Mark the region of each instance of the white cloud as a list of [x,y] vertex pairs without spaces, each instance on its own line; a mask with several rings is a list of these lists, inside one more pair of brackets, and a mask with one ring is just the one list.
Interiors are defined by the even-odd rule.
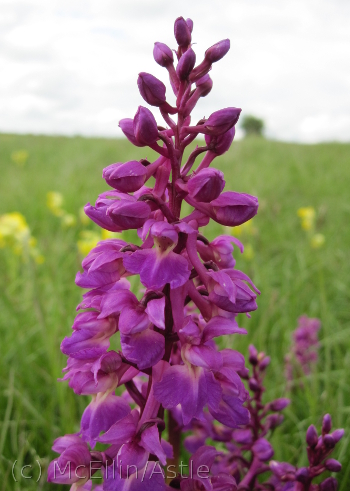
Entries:
[[[0,0],[0,131],[78,134],[114,136],[118,134],[118,119],[132,117],[143,100],[138,92],[136,82],[138,71],[148,71],[165,81],[167,73],[155,64],[152,55],[154,41],[162,41],[174,47],[173,22],[178,15],[194,19],[193,39],[199,62],[206,47],[225,37],[231,38],[231,49],[227,56],[213,67],[214,88],[208,98],[201,100],[193,115],[195,120],[219,108],[232,105],[242,107],[245,114],[252,113],[266,120],[268,135],[274,138],[310,142],[322,140],[350,140],[350,66],[348,62],[350,39],[350,3],[345,0],[297,0],[290,2],[248,0],[216,0],[215,5],[209,0],[180,0],[175,4],[161,0],[83,0]],[[170,103],[174,100],[167,82]]]

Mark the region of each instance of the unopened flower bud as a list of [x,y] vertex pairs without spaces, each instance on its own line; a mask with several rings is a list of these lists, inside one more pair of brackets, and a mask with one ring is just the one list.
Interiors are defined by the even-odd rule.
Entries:
[[257,456],[259,460],[263,461],[263,462],[268,460],[271,459],[274,454],[274,451],[271,445],[266,439],[262,438],[261,438],[256,441],[252,447],[253,454]]
[[102,177],[106,180],[107,184],[121,192],[127,193],[136,191],[142,187],[146,179],[147,171],[145,167],[137,161],[130,161],[123,164],[121,163],[112,164],[104,169],[103,172]]
[[335,442],[332,436],[333,435],[327,434],[323,437],[323,441],[326,447],[330,449],[335,447]]
[[230,226],[238,226],[252,218],[257,214],[258,208],[258,201],[256,197],[243,193],[229,191],[223,193],[215,200],[210,203],[212,207],[214,220],[223,225]]
[[318,436],[317,431],[314,425],[310,425],[306,433],[306,441],[307,445],[311,447],[315,447],[317,445],[318,441]]
[[137,201],[119,200],[111,204],[107,209],[107,214],[115,224],[124,230],[137,229],[141,227],[149,217],[151,210],[147,203],[141,201]]
[[322,491],[336,491],[338,486],[337,484],[337,480],[335,478],[331,477],[329,477],[319,485],[319,490]]
[[308,469],[309,468],[304,467],[297,469],[295,476],[296,481],[303,483],[307,483],[310,477],[310,473]]
[[187,47],[191,42],[191,32],[190,27],[187,23],[183,17],[178,17],[180,18],[177,18],[174,24],[174,32],[175,38],[177,42],[180,47]]
[[172,64],[173,64],[173,53],[171,49],[165,44],[164,43],[156,42],[154,46],[153,55],[156,62],[158,64],[163,67],[167,67]]
[[281,411],[287,407],[290,403],[290,399],[286,398],[280,398],[275,400],[270,403],[270,409],[273,411]]
[[216,135],[220,135],[224,133],[237,123],[241,112],[240,108],[232,108],[226,108],[212,113],[204,125],[207,132],[207,134]]
[[154,144],[158,138],[158,132],[156,120],[150,110],[140,105],[139,107],[133,121],[134,134],[136,139],[138,143],[145,146]]
[[284,418],[282,414],[271,414],[266,417],[266,424],[269,429],[274,429],[280,425],[283,422]]
[[202,124],[193,127],[189,126],[183,128],[190,133],[201,133],[213,136],[223,135],[226,132],[236,124],[239,118],[242,109],[238,108],[230,107],[215,112],[211,114],[209,118]]
[[215,199],[219,196],[223,189],[225,185],[224,174],[220,171],[216,169],[212,168],[208,168],[201,171],[189,180],[187,184],[188,191],[193,198],[197,201],[202,202],[209,202]]
[[270,364],[271,360],[272,359],[268,356],[264,356],[262,360],[259,363],[259,368],[261,371],[266,369],[269,364]]
[[158,79],[152,75],[142,71],[139,75],[137,82],[140,93],[144,100],[150,105],[160,107],[166,100],[166,88],[164,84]]
[[251,344],[248,348],[249,354],[249,363],[253,365],[257,365],[258,363],[258,351],[255,347],[255,346]]
[[325,466],[327,469],[328,470],[332,472],[340,472],[342,467],[341,463],[335,459],[329,459],[325,461]]
[[213,63],[220,60],[227,53],[230,48],[230,41],[227,39],[219,42],[209,48],[205,53],[205,57],[203,61],[194,69],[190,77],[191,81],[195,81],[204,75],[208,73],[211,68]]
[[259,384],[257,380],[254,378],[250,378],[249,381],[249,388],[254,392],[256,392],[260,390],[261,389]]
[[337,429],[331,433],[331,435],[337,444],[344,435],[344,429]]
[[330,414],[326,414],[323,419],[322,428],[322,435],[328,434],[331,430],[332,426],[332,420]]
[[180,59],[176,68],[176,72],[180,80],[184,80],[188,78],[195,64],[196,58],[195,52],[190,47],[182,56]]
[[226,55],[230,48],[230,41],[229,39],[225,39],[215,44],[206,50],[205,55],[205,59],[211,64],[218,61],[224,57]]

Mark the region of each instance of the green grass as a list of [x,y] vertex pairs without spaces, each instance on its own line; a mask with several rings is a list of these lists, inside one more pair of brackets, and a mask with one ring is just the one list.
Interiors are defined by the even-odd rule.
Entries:
[[[257,235],[240,237],[245,244],[249,243],[254,251],[254,258],[237,257],[237,267],[250,275],[262,293],[258,301],[259,307],[250,320],[242,316],[241,323],[250,333],[244,337],[235,336],[230,340],[231,346],[245,353],[250,342],[271,356],[272,362],[268,372],[266,398],[287,395],[283,370],[284,357],[289,348],[291,332],[296,326],[297,318],[304,313],[322,320],[320,357],[318,368],[312,376],[303,379],[290,393],[293,403],[285,412],[286,421],[273,437],[277,460],[289,460],[298,465],[307,463],[304,447],[305,429],[313,422],[319,427],[323,413],[331,412],[335,427],[345,427],[347,432],[336,453],[343,464],[339,490],[346,491],[350,483],[350,388],[349,384],[350,360],[349,266],[350,262],[350,210],[348,184],[350,180],[350,144],[329,143],[310,146],[275,142],[254,138],[234,143],[231,151],[218,159],[215,165],[224,171],[227,183],[226,188],[259,196],[260,210],[253,222]],[[82,226],[69,229],[62,228],[59,219],[51,214],[46,206],[46,193],[53,190],[61,192],[65,197],[64,209],[75,214],[88,201],[93,202],[107,187],[101,177],[102,169],[111,163],[144,157],[153,158],[153,152],[146,149],[135,149],[128,142],[117,140],[8,135],[0,135],[0,214],[15,211],[24,215],[46,260],[44,264],[24,263],[8,249],[0,250],[1,267],[0,326],[1,331],[0,384],[0,411],[2,416],[0,426],[0,490],[45,489],[60,489],[46,483],[45,475],[36,483],[38,475],[36,459],[40,460],[44,471],[53,455],[50,449],[53,440],[60,435],[78,430],[80,418],[86,404],[85,397],[78,397],[63,383],[56,382],[66,361],[59,348],[62,338],[69,334],[81,293],[73,281],[81,261],[75,244]],[[327,238],[322,249],[312,249],[297,217],[297,208],[312,205],[317,211],[316,230]],[[27,162],[22,168],[11,161],[11,152],[26,149],[30,155]],[[221,226],[214,224],[204,232],[211,238],[223,231]],[[36,479],[20,479],[19,470],[22,465],[33,465],[25,471]],[[17,484],[11,476],[11,467],[16,459]]]

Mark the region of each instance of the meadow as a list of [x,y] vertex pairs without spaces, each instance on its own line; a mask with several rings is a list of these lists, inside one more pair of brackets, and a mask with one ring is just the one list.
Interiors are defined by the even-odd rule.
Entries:
[[[233,143],[230,151],[215,161],[214,165],[225,173],[226,188],[259,196],[260,208],[250,227],[239,230],[239,238],[247,248],[242,257],[236,249],[237,267],[248,273],[261,291],[258,310],[249,319],[241,315],[240,326],[248,328],[248,336],[232,336],[231,346],[246,354],[250,342],[272,357],[266,380],[266,399],[289,396],[293,402],[285,411],[285,421],[272,437],[276,460],[287,460],[298,465],[306,465],[305,431],[312,422],[319,428],[324,413],[331,413],[334,427],[347,429],[334,456],[342,462],[344,468],[338,478],[340,491],[350,488],[350,311],[349,307],[350,243],[350,210],[349,193],[350,171],[350,144],[331,143],[303,145],[270,141],[260,138],[249,138]],[[126,140],[34,136],[2,134],[0,138],[0,215],[17,211],[24,216],[44,261],[18,255],[9,247],[0,247],[0,333],[1,345],[0,368],[0,490],[59,490],[60,486],[46,484],[45,470],[54,453],[50,450],[53,440],[61,435],[78,431],[80,418],[86,404],[84,397],[75,396],[66,383],[57,382],[66,361],[59,348],[62,339],[69,334],[82,292],[73,282],[82,259],[77,244],[83,231],[99,231],[95,225],[81,223],[78,212],[87,201],[94,203],[98,194],[108,189],[101,177],[102,169],[113,162],[154,157],[152,150],[132,147]],[[291,335],[301,314],[321,318],[319,360],[311,375],[302,376],[287,388],[284,370],[284,359],[291,346]],[[77,219],[65,222],[48,209],[46,201],[49,191],[60,192],[65,200],[61,207]],[[300,207],[313,207],[315,211],[314,229],[307,231],[302,228],[297,212]],[[210,238],[225,232],[219,224],[203,231]],[[41,463],[43,476],[36,482],[39,476],[37,460]],[[18,151],[26,151],[26,158],[15,158]],[[127,232],[124,240],[134,239],[135,233]],[[312,234],[325,239],[312,243]],[[28,464],[24,474],[28,479],[20,476],[20,469]]]

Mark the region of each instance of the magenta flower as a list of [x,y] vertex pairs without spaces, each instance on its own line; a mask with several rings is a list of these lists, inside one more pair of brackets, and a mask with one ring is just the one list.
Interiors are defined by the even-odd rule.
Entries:
[[[325,471],[340,472],[341,464],[330,455],[344,433],[341,429],[333,431],[330,415],[324,417],[320,436],[312,424],[306,434],[309,466],[298,468],[288,463],[272,461],[274,450],[268,440],[270,434],[283,420],[282,412],[291,402],[282,396],[268,402],[263,402],[264,376],[271,359],[251,345],[249,349],[250,374],[242,354],[230,348],[220,349],[215,341],[218,337],[244,335],[248,332],[239,327],[240,314],[250,315],[257,307],[258,289],[246,274],[236,269],[233,255],[244,247],[236,238],[223,235],[208,241],[202,230],[211,220],[230,227],[241,225],[256,215],[258,210],[257,197],[224,189],[226,181],[222,172],[210,166],[214,159],[228,151],[234,139],[241,108],[229,107],[216,111],[196,124],[191,123],[191,111],[212,91],[213,83],[208,71],[229,52],[230,41],[225,39],[208,48],[198,66],[192,43],[193,21],[180,17],[175,20],[174,33],[177,46],[173,52],[166,44],[155,42],[153,53],[156,63],[167,70],[176,102],[173,106],[168,103],[165,84],[150,73],[140,72],[137,83],[141,96],[147,104],[158,109],[165,123],[159,125],[155,116],[147,107],[139,106],[134,117],[122,119],[119,125],[127,139],[138,148],[149,147],[159,155],[153,162],[143,159],[112,163],[103,170],[103,178],[110,189],[100,194],[94,205],[85,205],[86,215],[101,228],[114,232],[135,230],[139,238],[138,244],[118,239],[101,240],[82,262],[82,271],[77,273],[76,284],[85,290],[70,334],[61,342],[61,350],[68,358],[63,378],[76,394],[89,395],[91,399],[82,415],[79,433],[66,435],[54,441],[53,450],[60,455],[48,465],[49,482],[72,485],[71,491],[168,491],[175,489],[186,491],[283,491],[334,490],[337,484],[332,476],[315,485],[311,482]],[[316,359],[318,320],[302,317],[294,338],[293,354],[306,374]],[[180,463],[182,431],[188,432],[184,446],[192,453],[184,476]],[[195,147],[185,161],[185,151],[199,133],[205,135],[205,144]],[[208,444],[208,439],[222,443],[220,452]],[[101,473],[102,484],[94,485],[95,472]],[[272,476],[264,483],[261,475],[269,471]],[[172,478],[165,474],[172,466],[174,471]],[[183,202],[190,211],[183,212]]]
[[175,227],[165,222],[155,222],[151,227],[149,232],[154,242],[155,248],[138,250],[124,258],[124,266],[130,273],[139,274],[142,284],[151,289],[158,290],[163,288],[168,282],[172,288],[176,288],[184,284],[188,279],[190,275],[190,267],[187,259],[180,254],[176,254],[172,252],[178,241],[178,236]]
[[[214,159],[227,151],[232,143],[241,109],[229,107],[216,111],[196,124],[191,124],[191,111],[211,91],[213,83],[207,72],[229,51],[229,40],[220,41],[205,52],[204,61],[196,67],[196,55],[191,44],[193,21],[179,17],[175,22],[174,31],[177,47],[175,53],[163,43],[155,43],[153,54],[156,62],[167,70],[177,106],[168,104],[165,84],[150,73],[140,72],[137,83],[141,96],[147,104],[159,109],[166,127],[158,125],[155,115],[147,107],[139,106],[134,117],[120,120],[120,127],[130,142],[137,147],[149,147],[159,154],[152,163],[146,159],[112,163],[103,170],[103,178],[111,189],[100,194],[94,206],[87,204],[84,211],[98,226],[113,232],[136,230],[140,241],[138,245],[119,239],[109,239],[98,244],[82,262],[83,270],[76,275],[76,284],[85,290],[71,334],[62,341],[61,351],[69,357],[63,378],[77,394],[91,395],[91,399],[81,418],[80,434],[64,436],[54,447],[62,455],[49,466],[49,480],[55,482],[54,469],[72,460],[73,471],[79,470],[77,477],[61,474],[58,481],[88,490],[94,489],[91,476],[85,469],[96,459],[103,478],[102,490],[107,491],[167,490],[162,468],[171,458],[176,468],[180,454],[180,432],[169,424],[169,442],[162,438],[167,419],[176,418],[178,426],[202,425],[202,435],[193,446],[195,453],[190,459],[191,473],[186,477],[175,477],[171,486],[184,491],[232,491],[238,487],[231,472],[210,472],[218,453],[214,448],[202,445],[204,427],[209,428],[217,421],[220,427],[210,433],[225,442],[234,429],[249,424],[248,393],[242,380],[246,373],[243,356],[231,349],[218,349],[215,338],[248,333],[238,325],[239,313],[249,313],[257,308],[256,297],[259,292],[247,275],[235,269],[234,245],[242,251],[243,247],[237,239],[221,235],[210,242],[200,230],[212,219],[223,225],[235,226],[244,223],[257,213],[258,203],[256,198],[247,194],[224,190],[225,180],[222,172],[209,166]],[[268,445],[262,436],[255,444],[254,455],[262,461],[270,454]],[[199,133],[205,134],[205,146],[195,148],[184,163],[184,152]],[[181,212],[184,200],[192,209],[186,216]],[[104,452],[93,451],[97,443],[106,445]],[[140,291],[134,287],[139,279]],[[283,403],[275,401],[276,408]]]

